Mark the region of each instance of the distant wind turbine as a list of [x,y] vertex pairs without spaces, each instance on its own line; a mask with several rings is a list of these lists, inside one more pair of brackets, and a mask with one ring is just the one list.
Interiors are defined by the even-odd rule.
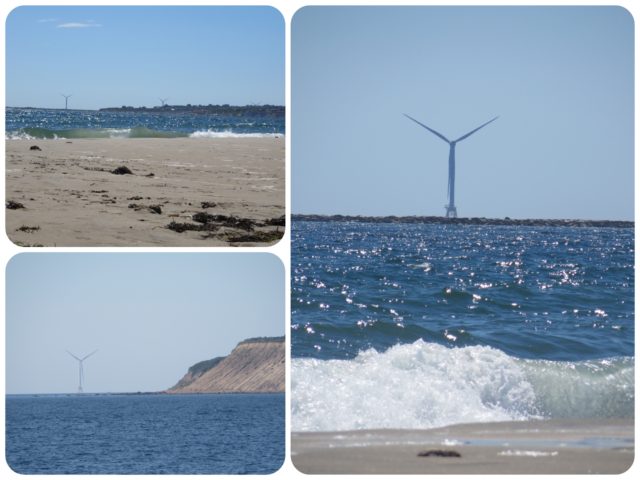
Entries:
[[166,102],[168,99],[169,98],[162,99],[164,98],[159,98],[160,102],[161,100],[161,105],[162,107],[166,106]]
[[494,121],[499,117],[497,116],[471,131],[455,140],[450,140],[440,133],[422,123],[408,115],[403,114],[408,118],[429,131],[449,144],[450,149],[449,154],[448,194],[449,203],[445,206],[446,210],[446,217],[457,218],[457,211],[455,205],[455,149],[456,143],[465,139],[485,126]]
[[97,350],[96,350],[82,358],[80,358],[76,356],[67,350],[67,353],[70,355],[79,362],[79,380],[78,393],[83,393],[83,382],[84,378],[83,361],[85,360],[97,352]]
[[61,94],[64,98],[65,96],[65,110],[69,109],[68,108],[68,99],[73,95],[69,95]]

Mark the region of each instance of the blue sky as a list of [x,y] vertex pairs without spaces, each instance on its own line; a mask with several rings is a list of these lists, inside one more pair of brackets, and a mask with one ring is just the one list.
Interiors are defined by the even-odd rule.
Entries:
[[498,115],[499,119],[456,146],[456,204],[459,216],[537,218],[634,219],[633,18],[621,7],[309,7],[298,11],[292,21],[292,207],[293,213],[384,215],[443,215],[447,196],[448,144],[402,116],[408,114],[450,138],[456,138]]
[[83,357],[98,348],[97,353],[85,362],[85,392],[119,392],[156,391],[172,387],[192,364],[217,356],[227,355],[239,341],[255,336],[283,336],[285,329],[284,269],[279,259],[272,254],[250,253],[233,254],[179,253],[104,254],[27,253],[14,256],[7,267],[6,284],[6,393],[53,393],[76,392],[78,384],[78,364],[65,350]]
[[6,22],[6,79],[7,105],[64,108],[64,99],[60,93],[71,94],[69,108],[88,109],[126,105],[151,107],[160,104],[159,98],[168,98],[168,104],[284,104],[284,19],[277,10],[267,7],[30,7],[13,9]]

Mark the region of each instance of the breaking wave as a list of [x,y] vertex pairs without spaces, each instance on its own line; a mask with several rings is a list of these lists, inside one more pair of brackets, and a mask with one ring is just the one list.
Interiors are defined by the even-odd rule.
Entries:
[[[63,139],[83,139],[106,138],[220,138],[235,137],[239,138],[250,137],[273,137],[274,134],[257,133],[236,133],[229,130],[223,131],[216,131],[212,130],[189,132],[156,130],[141,126],[130,128],[95,128],[91,129],[87,128],[69,129],[50,129],[37,127],[31,128],[24,128],[6,133],[5,138],[7,140]],[[275,134],[276,137],[282,134]]]
[[197,131],[190,134],[189,135],[190,138],[252,138],[275,137],[281,137],[283,134],[263,133],[238,133],[230,131],[219,131],[207,130],[205,131]]
[[538,418],[588,418],[633,417],[634,399],[634,357],[579,361],[558,361],[518,359],[494,348],[483,346],[452,348],[419,340],[412,344],[397,345],[383,352],[370,349],[349,360],[292,359],[292,426],[294,431],[323,431],[386,428],[432,428],[459,423],[522,420]]

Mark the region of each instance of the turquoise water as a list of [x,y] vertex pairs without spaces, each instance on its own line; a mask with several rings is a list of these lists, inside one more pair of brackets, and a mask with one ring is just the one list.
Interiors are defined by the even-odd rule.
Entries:
[[337,430],[359,428],[429,428],[453,423],[538,418],[633,417],[634,396],[634,233],[632,229],[384,224],[340,222],[295,222],[292,232],[292,421],[294,430]]
[[271,136],[275,134],[284,134],[284,109],[276,115],[251,114],[235,115],[222,115],[173,112],[168,111],[164,112],[115,112],[80,110],[6,108],[6,139],[75,138],[158,138],[191,137],[200,138],[238,136]]

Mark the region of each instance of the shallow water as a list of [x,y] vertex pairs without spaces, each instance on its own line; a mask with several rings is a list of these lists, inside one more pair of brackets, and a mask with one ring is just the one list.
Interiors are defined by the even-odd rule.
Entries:
[[69,138],[166,138],[183,137],[208,138],[242,136],[270,136],[284,133],[284,116],[248,115],[239,116],[206,114],[160,112],[110,112],[102,111],[6,108],[6,139]]

